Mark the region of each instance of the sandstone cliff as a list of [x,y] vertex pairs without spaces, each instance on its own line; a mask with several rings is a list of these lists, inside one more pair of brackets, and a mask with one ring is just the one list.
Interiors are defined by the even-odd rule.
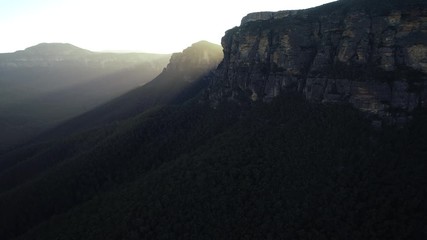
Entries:
[[253,13],[243,18],[241,26],[227,31],[222,40],[224,51],[224,59],[217,71],[217,78],[210,84],[209,97],[213,104],[226,100],[243,101],[268,101],[277,95],[289,92],[299,92],[309,100],[317,102],[327,102],[350,103],[355,107],[381,119],[396,121],[405,121],[412,111],[418,107],[427,108],[427,12],[426,3],[402,4],[398,7],[383,9],[372,9],[362,6],[356,6],[342,1],[307,10]]
[[185,82],[192,82],[196,80],[200,77],[204,75],[209,71],[216,68],[223,58],[222,46],[205,41],[200,41],[193,44],[179,53],[175,53],[171,56],[170,61],[164,71],[171,72],[176,75],[180,76]]

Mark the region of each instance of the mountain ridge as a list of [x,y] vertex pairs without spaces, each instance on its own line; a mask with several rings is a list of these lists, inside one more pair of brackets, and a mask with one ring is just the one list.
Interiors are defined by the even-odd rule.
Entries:
[[210,87],[210,98],[214,105],[220,101],[234,100],[239,101],[269,101],[274,97],[291,91],[298,92],[310,101],[329,103],[348,103],[365,112],[372,118],[389,123],[406,122],[418,107],[426,108],[427,96],[427,46],[425,42],[427,31],[425,20],[427,14],[425,2],[416,0],[403,3],[396,1],[377,1],[370,3],[363,1],[338,1],[315,8],[304,10],[252,13],[243,18],[241,26],[227,31],[222,40],[225,56],[223,63],[218,70],[218,78]]
[[[56,134],[63,131],[60,135],[69,134],[68,128],[74,130],[88,128],[102,124],[106,124],[110,122],[123,120],[130,117],[134,114],[142,112],[157,105],[161,105],[182,102],[189,99],[185,95],[193,91],[198,91],[209,83],[209,77],[204,78],[202,77],[215,69],[222,59],[222,50],[221,46],[206,41],[202,41],[193,44],[182,52],[172,54],[168,64],[159,75],[145,85],[136,88],[110,101],[105,103],[92,111],[89,111],[55,128],[48,132],[43,133],[39,138],[43,138],[52,133]],[[209,61],[206,60],[206,56],[209,56]]]
[[[172,121],[175,114],[182,115],[181,119],[174,119],[190,129],[194,121],[188,121],[184,113],[179,113],[178,109],[184,109],[188,112],[193,110],[178,106],[198,95],[205,88],[209,81],[209,71],[213,70],[222,59],[222,51],[219,45],[202,43],[191,46],[170,60],[171,64],[157,77],[148,83],[121,96],[93,110],[65,123],[26,145],[6,153],[0,157],[0,209],[7,204],[9,197],[22,192],[32,191],[32,187],[26,189],[25,185],[43,189],[46,178],[51,179],[56,178],[57,170],[69,172],[60,178],[66,182],[66,175],[78,175],[83,171],[94,171],[91,167],[80,169],[84,165],[91,166],[100,164],[92,162],[94,156],[106,150],[111,150],[109,160],[104,159],[106,163],[116,165],[116,173],[123,176],[125,180],[135,178],[134,173],[129,172],[129,176],[124,175],[129,169],[140,169],[136,165],[132,167],[132,162],[144,168],[160,163],[154,159],[146,163],[132,160],[126,163],[120,161],[122,153],[130,158],[134,154],[139,155],[140,141],[144,141],[149,145],[154,136],[160,142],[165,141],[160,132],[170,135],[166,130],[158,129],[158,123],[164,124],[163,116],[168,121]],[[33,216],[31,220],[16,228],[26,230],[38,221],[67,210],[71,205],[59,203],[55,210],[48,210],[45,202],[38,202],[44,210]],[[94,191],[86,192],[90,198],[80,198],[74,204],[81,203],[93,197],[96,192],[103,192],[90,181],[87,186],[95,187]],[[0,236],[14,235],[15,227],[9,226],[5,232],[0,227]],[[116,155],[114,147],[102,148],[103,143],[113,146],[128,148]],[[133,135],[131,131],[144,125],[142,135]],[[179,134],[185,135],[185,131],[170,124]],[[191,117],[196,122],[199,117],[194,111]],[[179,138],[174,137],[166,141],[178,142]],[[199,106],[197,111],[205,112],[206,108]],[[0,217],[0,222],[9,218],[4,215]],[[209,62],[205,60],[206,53],[211,57]],[[197,139],[203,139],[207,136],[201,136]],[[32,208],[30,204],[23,208]],[[43,213],[46,209],[48,216]],[[178,148],[178,152],[184,151]],[[163,154],[161,150],[157,153]],[[168,107],[163,105],[173,105]]]
[[29,47],[24,50],[19,50],[13,53],[0,53],[0,69],[5,69],[21,67],[34,67],[36,66],[47,67],[53,64],[69,63],[73,63],[78,65],[87,66],[91,65],[96,67],[118,69],[130,64],[136,64],[152,62],[164,58],[169,58],[172,54],[140,53],[142,52],[134,53],[130,52],[124,53],[96,52],[81,48],[68,43],[42,43]]
[[[421,107],[412,113],[413,120],[400,127],[373,128],[362,112],[348,101],[317,101],[306,96],[309,77],[325,74],[331,82],[325,99],[335,98],[342,90],[338,80],[349,76],[364,77],[374,73],[368,69],[353,69],[353,64],[336,64],[353,46],[349,40],[341,51],[341,44],[360,34],[352,24],[366,24],[364,15],[352,15],[360,5],[348,0],[310,10],[313,15],[296,15],[281,19],[255,20],[228,31],[223,39],[224,59],[213,72],[218,62],[206,61],[205,49],[175,54],[167,68],[154,80],[62,125],[39,139],[0,156],[0,238],[5,240],[146,239],[354,239],[426,239],[427,207],[427,151],[427,111]],[[369,1],[361,0],[356,3],[368,3],[377,15],[389,7],[371,5],[388,1]],[[330,44],[332,60],[319,51]],[[381,71],[372,76],[374,83],[386,77]],[[401,76],[411,79],[420,77],[403,72]],[[223,56],[216,46],[213,56]],[[200,67],[207,67],[201,76],[192,72],[199,73]],[[268,84],[273,74],[278,83]],[[314,96],[323,96],[324,91],[317,91]],[[313,70],[311,65],[319,67],[319,73]],[[354,27],[340,28],[344,23]],[[287,55],[277,55],[283,50]]]
[[171,55],[165,54],[129,53],[124,54],[102,53],[97,53],[76,47],[70,44],[44,43],[13,53],[0,54],[0,132],[0,152],[19,144],[65,120],[89,110],[102,103],[150,81],[160,73],[168,62]]
[[92,53],[91,51],[81,48],[78,47],[69,43],[39,43],[39,44],[29,47],[23,50],[17,51],[14,53],[26,53],[33,54],[38,55],[36,54],[45,55],[53,54],[58,55],[81,54],[88,54]]

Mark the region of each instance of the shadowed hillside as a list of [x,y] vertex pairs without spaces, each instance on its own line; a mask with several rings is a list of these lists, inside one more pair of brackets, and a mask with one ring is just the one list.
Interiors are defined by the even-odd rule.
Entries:
[[180,53],[174,53],[171,58],[169,63],[162,73],[153,80],[145,85],[135,89],[95,109],[75,118],[44,134],[39,138],[63,136],[74,132],[79,131],[125,119],[133,116],[155,106],[161,106],[167,104],[174,104],[181,103],[198,93],[201,89],[206,88],[212,76],[208,76],[201,78],[216,68],[222,59],[223,55],[221,46],[204,41],[201,41],[194,44]]
[[[0,180],[0,185],[8,189],[12,188],[14,184],[22,183],[34,175],[38,175],[44,170],[80,151],[80,147],[90,147],[84,140],[81,144],[77,139],[81,141],[93,131],[95,135],[91,144],[95,144],[100,139],[96,137],[98,130],[111,134],[120,121],[124,121],[143,113],[147,110],[173,104],[182,104],[186,101],[200,94],[207,86],[212,75],[210,71],[215,69],[222,58],[222,51],[221,46],[202,41],[194,44],[182,52],[173,55],[168,65],[159,76],[145,85],[135,89],[103,105],[68,121],[53,129],[39,136],[28,144],[8,152],[0,157],[0,172],[5,172],[6,177]],[[16,178],[21,170],[28,171],[24,176]],[[52,145],[49,141],[59,139],[59,143]],[[88,133],[83,133],[83,138],[78,134],[85,131]],[[68,137],[73,140],[62,141]],[[57,152],[62,156],[56,156]]]
[[144,84],[157,76],[166,65],[170,55],[135,53],[124,54],[96,53],[81,49],[69,44],[40,44],[22,51],[18,51],[14,53],[0,54],[0,132],[0,151],[29,139],[39,133],[67,119],[87,111],[104,102],[120,95],[129,90]]
[[[400,26],[399,30],[422,32],[425,27],[424,8],[417,5],[412,15],[403,15],[414,6],[412,1],[389,5],[378,7],[383,1],[347,1],[336,2],[308,10],[248,15],[241,26],[228,31],[223,39],[224,52],[216,45],[201,41],[172,56],[167,67],[152,81],[58,126],[26,144],[0,155],[0,240],[149,239],[321,239],[376,240],[427,239],[427,150],[427,110],[421,106],[411,109],[408,121],[398,127],[386,124],[373,126],[365,111],[341,94],[349,89],[339,84],[339,79],[346,83],[345,77],[353,77],[350,85],[361,95],[372,94],[363,100],[375,107],[376,88],[365,88],[355,80],[362,78],[364,84],[379,83],[390,84],[388,90],[393,88],[390,105],[405,102],[393,87],[396,81],[414,83],[415,90],[398,86],[406,94],[422,94],[423,70],[415,68],[424,66],[423,43],[408,55],[423,60],[414,63],[403,57],[413,70],[393,75],[395,70],[375,72],[368,68],[347,72],[359,58],[352,54],[354,50],[363,55],[365,48],[353,48],[351,44],[364,45],[365,41],[353,42],[361,28],[353,26],[367,22],[351,21],[361,16],[346,13],[361,11],[378,19],[377,27],[383,27],[391,12],[401,11],[402,21],[397,24],[393,16],[390,21]],[[373,38],[369,42],[383,51],[368,50],[383,57],[384,62],[365,58],[368,63],[401,68],[400,64],[390,65],[389,51],[394,45],[375,45],[395,38],[376,39],[375,34],[367,34]],[[387,83],[377,76],[393,76]],[[323,31],[304,31],[314,28],[320,24]],[[320,74],[316,81],[308,79],[315,73]],[[425,40],[422,35],[416,34],[415,41]],[[325,96],[318,101],[307,96]],[[367,11],[366,6],[372,6],[372,11]]]

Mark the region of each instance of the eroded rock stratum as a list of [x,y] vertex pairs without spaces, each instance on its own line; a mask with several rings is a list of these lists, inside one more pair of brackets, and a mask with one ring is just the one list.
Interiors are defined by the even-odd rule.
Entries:
[[404,121],[416,108],[427,108],[427,8],[421,4],[395,9],[374,12],[360,8],[333,8],[321,7],[307,10],[253,13],[243,18],[241,26],[228,31],[222,40],[224,51],[224,59],[217,71],[217,79],[210,85],[209,98],[214,105],[221,101],[229,100],[238,101],[268,101],[276,96],[290,92],[298,92],[311,101],[329,103],[327,102],[349,103],[361,110],[379,118],[391,121]]

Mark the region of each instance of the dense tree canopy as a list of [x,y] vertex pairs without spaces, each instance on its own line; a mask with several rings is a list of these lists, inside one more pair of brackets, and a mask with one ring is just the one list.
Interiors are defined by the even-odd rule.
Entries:
[[[243,239],[331,239],[420,239],[424,236],[425,211],[426,155],[425,149],[426,139],[425,115],[420,114],[410,127],[402,129],[372,130],[358,112],[347,106],[327,106],[310,104],[295,97],[283,97],[270,104],[242,107],[227,104],[214,110],[196,102],[153,110],[122,123],[113,130],[90,132],[91,138],[75,136],[65,146],[75,146],[76,153],[67,153],[55,150],[64,143],[60,142],[41,147],[40,155],[62,158],[61,162],[21,184],[0,194],[1,232],[2,239],[10,239],[17,235],[21,239]],[[0,175],[5,179],[10,169]],[[94,139],[98,139],[96,144],[90,143]],[[85,146],[84,141],[92,147]]]

